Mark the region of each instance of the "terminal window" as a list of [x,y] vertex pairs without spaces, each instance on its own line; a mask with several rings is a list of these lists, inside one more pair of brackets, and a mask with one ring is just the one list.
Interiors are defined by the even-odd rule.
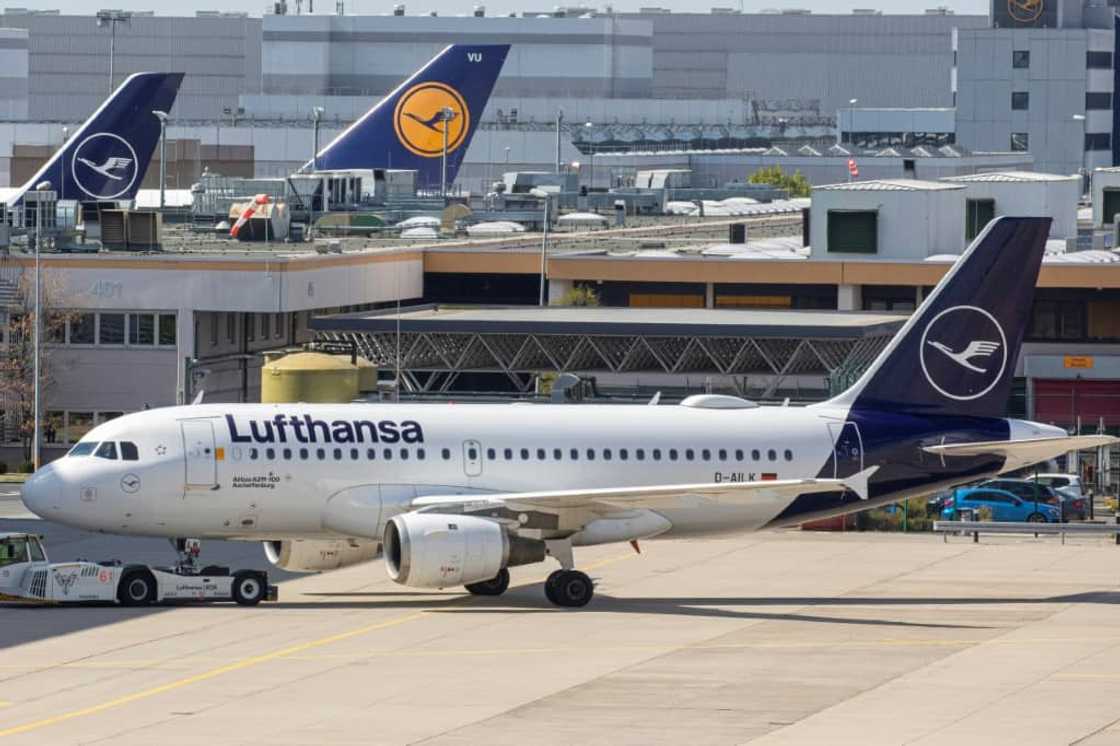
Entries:
[[829,253],[863,253],[872,254],[877,253],[877,212],[872,210],[861,211],[851,210],[828,210],[827,249]]
[[1112,53],[1107,51],[1088,51],[1086,54],[1086,66],[1090,69],[1112,69]]
[[1085,133],[1085,145],[1084,149],[1087,151],[1111,150],[1111,134],[1106,132],[1104,133]]
[[1012,55],[1012,67],[1018,69],[1028,69],[1030,66],[1030,50],[1013,50]]
[[1029,110],[1029,93],[1016,91],[1011,93],[1011,106],[1012,110]]
[[1029,150],[1029,137],[1028,133],[1022,132],[1013,132],[1010,136],[1010,150],[1013,152],[1025,152]]
[[1112,92],[1086,92],[1086,102],[1085,106],[1086,110],[1112,110]]

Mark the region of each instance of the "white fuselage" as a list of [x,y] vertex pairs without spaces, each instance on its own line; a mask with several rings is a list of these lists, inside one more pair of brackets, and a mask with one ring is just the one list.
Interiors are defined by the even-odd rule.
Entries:
[[[108,459],[92,455],[63,457],[33,477],[25,493],[29,508],[45,518],[100,531],[176,537],[265,539],[355,536],[377,539],[387,519],[408,509],[416,496],[745,481],[830,476],[834,442],[847,412],[822,407],[718,409],[674,406],[473,404],[231,404],[166,408],[128,415],[97,427],[82,442],[136,443],[139,460]],[[696,503],[659,511],[677,533],[754,530],[768,523],[787,505],[761,500],[739,505]],[[338,507],[357,501],[365,510]],[[863,458],[849,447],[848,458]]]

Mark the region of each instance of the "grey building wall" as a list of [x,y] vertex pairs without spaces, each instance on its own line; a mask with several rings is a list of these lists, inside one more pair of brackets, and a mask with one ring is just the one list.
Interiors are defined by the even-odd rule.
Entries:
[[[114,78],[117,85],[130,73],[146,71],[186,72],[172,116],[179,119],[213,119],[221,116],[224,107],[237,107],[239,94],[260,92],[261,19],[236,16],[196,17],[134,16],[129,25],[117,24]],[[5,12],[0,18],[2,26],[27,30],[29,41],[29,80],[31,95],[28,115],[32,120],[73,121],[83,119],[103,101],[109,91],[109,28],[98,28],[92,11],[86,16]]]
[[26,120],[28,115],[29,91],[29,40],[27,30],[10,28],[0,28],[0,119],[16,121]]
[[[1029,150],[1039,171],[1067,174],[1111,164],[1111,150],[1107,147],[1086,151],[1084,133],[1111,134],[1112,109],[1086,110],[1086,92],[1113,93],[1112,69],[1087,69],[1087,50],[1112,53],[1112,32],[1092,29],[974,29],[959,31],[958,46],[957,142],[972,150],[1009,150],[1013,133],[1027,133]],[[1029,68],[1013,68],[1013,51],[1030,52]],[[1028,109],[1012,110],[1012,92],[1028,93]],[[1074,120],[1074,114],[1086,116],[1084,121]]]
[[613,17],[575,19],[486,17],[362,16],[265,16],[263,26],[263,64],[264,92],[270,94],[377,96],[387,93],[449,43],[509,43],[513,45],[493,94],[497,97],[594,97],[617,98],[650,96],[652,88],[652,24]]
[[654,96],[661,98],[724,98],[747,97],[764,101],[819,100],[820,110],[830,116],[855,97],[863,107],[951,106],[952,28],[984,28],[987,24],[987,15],[883,15],[673,14],[627,14],[622,17],[647,20],[653,23]]

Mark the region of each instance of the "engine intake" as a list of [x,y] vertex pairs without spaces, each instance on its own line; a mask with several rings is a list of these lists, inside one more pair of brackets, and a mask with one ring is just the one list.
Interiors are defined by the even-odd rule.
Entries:
[[333,570],[371,560],[377,557],[380,547],[376,541],[360,542],[353,540],[283,540],[285,541],[262,541],[266,557],[271,564],[287,571],[301,573],[313,573]]
[[501,524],[491,520],[470,516],[427,513],[406,513],[394,517],[387,523],[384,535],[384,546],[387,572],[392,580],[403,585],[430,588],[441,588],[478,582],[492,579],[504,568],[540,562],[545,559],[545,545],[543,541],[511,535]]

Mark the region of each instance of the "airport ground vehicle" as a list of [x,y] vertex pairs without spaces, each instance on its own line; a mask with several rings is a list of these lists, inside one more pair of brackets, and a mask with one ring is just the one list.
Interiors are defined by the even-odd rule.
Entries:
[[1030,522],[1060,522],[1061,516],[1059,507],[1043,502],[1036,503],[1020,497],[1006,490],[984,486],[958,489],[942,510],[942,519],[947,520],[957,520],[960,510],[970,510],[977,512],[986,507],[992,511],[992,520],[1001,521]]
[[0,601],[52,604],[114,602],[127,606],[139,606],[168,601],[233,601],[241,605],[256,605],[262,600],[276,600],[276,587],[268,584],[267,573],[255,570],[231,572],[228,568],[208,567],[197,573],[190,573],[182,569],[154,568],[147,565],[81,561],[52,563],[48,560],[40,536],[24,533],[0,533]]

